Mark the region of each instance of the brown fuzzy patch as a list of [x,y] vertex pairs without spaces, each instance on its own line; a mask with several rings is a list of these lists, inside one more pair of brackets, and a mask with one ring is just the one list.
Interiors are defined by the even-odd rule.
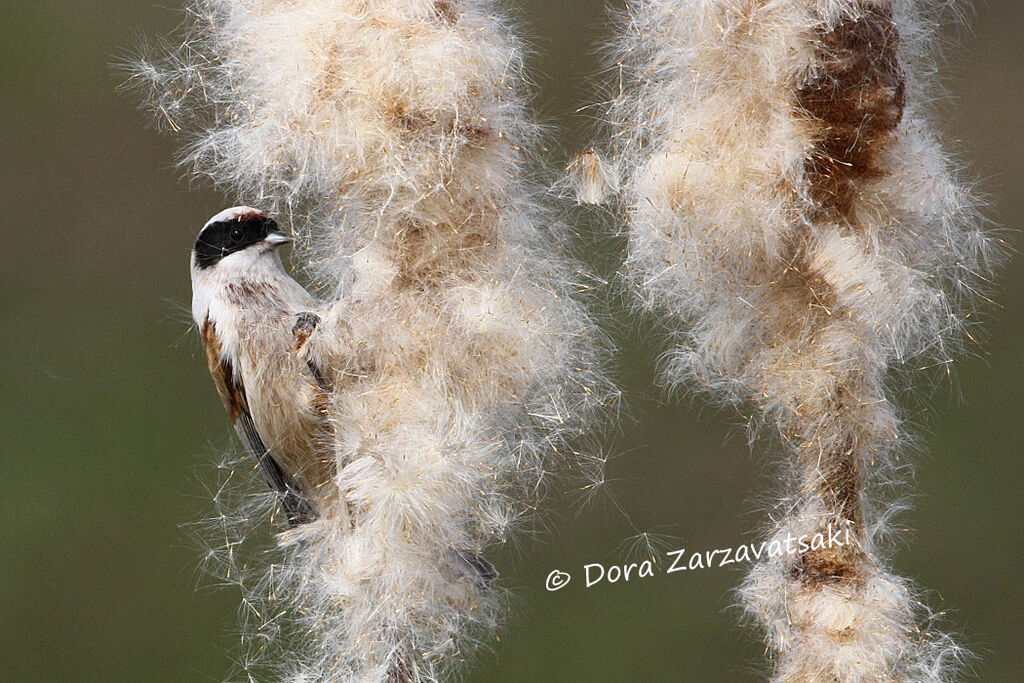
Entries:
[[436,119],[427,113],[410,108],[406,102],[399,100],[394,100],[386,104],[382,112],[391,125],[405,133],[414,133],[436,125]]
[[857,462],[857,456],[851,444],[846,446],[841,453],[834,454],[827,464],[823,464],[826,481],[824,485],[825,489],[826,500],[832,505],[834,512],[844,519],[858,526],[862,521],[862,513],[860,504],[861,482],[860,469]]
[[470,146],[481,146],[493,138],[494,132],[490,126],[482,124],[465,124],[459,126],[456,130],[466,141]]
[[803,336],[812,325],[826,323],[838,308],[838,299],[834,287],[818,274],[803,267],[804,258],[802,248],[791,262],[785,266],[780,275],[771,282],[771,286],[766,294],[763,309],[770,318],[772,334],[771,344],[786,344],[795,338]]
[[468,145],[480,146],[494,137],[493,129],[482,119],[476,123],[452,119],[447,121],[443,118],[439,119],[436,114],[415,109],[402,99],[395,99],[388,102],[382,109],[382,114],[391,126],[410,138],[428,131],[438,134],[449,135],[455,134],[463,138]]
[[398,235],[396,262],[399,268],[399,281],[406,286],[435,286],[448,276],[467,273],[478,262],[481,255],[493,242],[484,234],[479,220],[472,220],[461,226],[447,224],[431,225],[409,220]]
[[805,164],[805,171],[816,212],[834,219],[849,218],[863,182],[883,176],[885,171],[880,162],[880,152],[902,119],[905,102],[905,79],[898,60],[899,35],[894,23],[890,5],[863,4],[858,18],[844,21],[833,27],[817,31],[814,37],[823,68],[814,79],[798,88],[797,100],[805,115],[816,124],[818,141]]
[[458,8],[459,2],[456,0],[435,0],[434,5],[434,13],[441,21],[449,25],[454,25],[459,21],[460,15]]
[[798,579],[806,585],[819,585],[853,581],[859,578],[858,564],[856,560],[856,553],[846,547],[838,548],[834,547],[810,551],[801,555],[792,572],[793,578]]
[[[856,582],[861,580],[865,557],[859,542],[860,528],[852,524],[848,543],[845,528],[838,517],[830,517],[833,521],[833,531],[843,543],[809,550],[801,554],[790,571],[791,578],[811,588],[831,584]],[[824,524],[819,531],[827,540],[829,535],[828,524]]]
[[[819,469],[823,475],[819,491],[830,511],[828,518],[834,521],[834,525],[849,524],[850,542],[842,546],[837,545],[814,549],[802,554],[792,572],[793,578],[801,580],[805,585],[813,586],[838,582],[859,580],[861,567],[864,559],[859,543],[863,519],[861,507],[861,475],[853,440],[846,442],[840,450],[823,457],[809,466]],[[845,527],[842,532],[843,543],[846,543]],[[827,525],[820,532],[828,536]],[[842,408],[838,407],[836,412],[842,412]]]
[[340,68],[338,57],[340,50],[339,46],[332,42],[324,43],[325,52],[321,61],[322,65],[320,72],[312,83],[311,98],[314,103],[322,103],[335,100],[338,92],[340,83],[345,79]]
[[854,627],[847,627],[841,630],[829,632],[832,637],[838,641],[844,643],[849,643],[855,640],[859,632]]
[[418,679],[415,663],[408,647],[403,647],[402,650],[396,653],[387,674],[386,683],[411,683]]

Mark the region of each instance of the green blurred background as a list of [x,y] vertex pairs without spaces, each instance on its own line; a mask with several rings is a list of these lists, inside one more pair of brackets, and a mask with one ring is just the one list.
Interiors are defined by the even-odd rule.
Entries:
[[[197,554],[178,526],[197,517],[207,504],[195,474],[232,438],[188,325],[187,250],[204,219],[233,200],[189,184],[171,164],[176,144],[149,131],[131,99],[114,92],[121,79],[108,66],[139,42],[136,34],[163,35],[179,22],[175,1],[160,5],[134,0],[5,2],[0,30],[0,142],[2,146],[0,277],[3,472],[0,476],[0,679],[12,681],[219,681],[231,668],[237,595],[196,578]],[[928,586],[981,659],[975,669],[983,681],[1023,680],[1021,485],[1024,468],[1024,258],[1015,258],[1000,279],[999,307],[988,316],[986,341],[929,395],[915,509],[903,519],[912,531],[897,557],[898,568]],[[635,531],[606,496],[581,510],[571,493],[553,492],[549,532],[494,555],[517,595],[514,620],[470,678],[477,681],[759,681],[764,668],[756,632],[738,627],[730,593],[741,577],[740,570],[717,569],[583,590],[580,577],[558,594],[543,590],[548,571],[625,558],[621,542]],[[733,417],[686,398],[666,404],[648,398],[653,354],[650,329],[618,334],[624,349],[618,369],[637,415],[609,439],[611,489],[638,529],[673,535],[673,546],[704,549],[749,542],[762,518],[757,494],[773,483],[763,454],[750,452]],[[950,34],[961,44],[944,69],[952,100],[941,105],[944,128],[983,179],[996,222],[1015,229],[1024,219],[1024,176],[1020,168],[1024,79],[1024,7],[1016,0],[977,2],[968,30]],[[558,144],[569,151],[583,140],[588,119],[573,112],[590,99],[596,60],[589,47],[607,36],[600,0],[532,0],[519,3],[533,40],[543,116],[564,131]],[[587,238],[608,227],[584,213],[582,231]],[[608,257],[617,244],[595,241]]]

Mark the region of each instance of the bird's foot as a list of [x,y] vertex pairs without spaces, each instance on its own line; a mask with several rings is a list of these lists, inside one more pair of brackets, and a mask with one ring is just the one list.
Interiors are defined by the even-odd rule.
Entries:
[[293,350],[298,353],[305,345],[310,337],[317,327],[321,320],[319,316],[311,312],[302,312],[296,315],[296,321],[292,329],[292,334],[295,340]]

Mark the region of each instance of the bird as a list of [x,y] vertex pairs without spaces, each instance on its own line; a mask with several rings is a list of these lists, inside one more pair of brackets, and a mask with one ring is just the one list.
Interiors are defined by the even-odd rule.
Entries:
[[223,210],[208,221],[198,235],[191,253],[192,315],[204,347],[207,366],[234,427],[272,491],[277,495],[291,528],[318,519],[320,506],[327,502],[334,467],[332,459],[324,456],[330,429],[325,407],[329,388],[327,374],[303,351],[321,318],[309,309],[315,304],[310,294],[285,271],[278,249],[293,240],[265,213],[245,205]]
[[[325,507],[352,522],[352,515],[345,504],[339,505],[333,483],[336,468],[330,446],[331,428],[326,408],[333,378],[310,351],[311,341],[321,322],[312,296],[285,271],[278,248],[293,241],[268,214],[245,205],[224,210],[208,220],[197,237],[191,255],[192,315],[204,347],[208,369],[236,431],[283,508],[290,528],[317,521]],[[499,577],[497,570],[490,562],[472,550],[450,547],[445,554],[447,564],[472,580],[481,589],[489,588]]]

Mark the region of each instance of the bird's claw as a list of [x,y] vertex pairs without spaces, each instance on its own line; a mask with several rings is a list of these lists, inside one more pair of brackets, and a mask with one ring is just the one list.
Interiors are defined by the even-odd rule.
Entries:
[[296,321],[292,329],[292,334],[295,339],[294,350],[297,352],[301,350],[317,327],[321,320],[319,316],[309,311],[296,314]]

